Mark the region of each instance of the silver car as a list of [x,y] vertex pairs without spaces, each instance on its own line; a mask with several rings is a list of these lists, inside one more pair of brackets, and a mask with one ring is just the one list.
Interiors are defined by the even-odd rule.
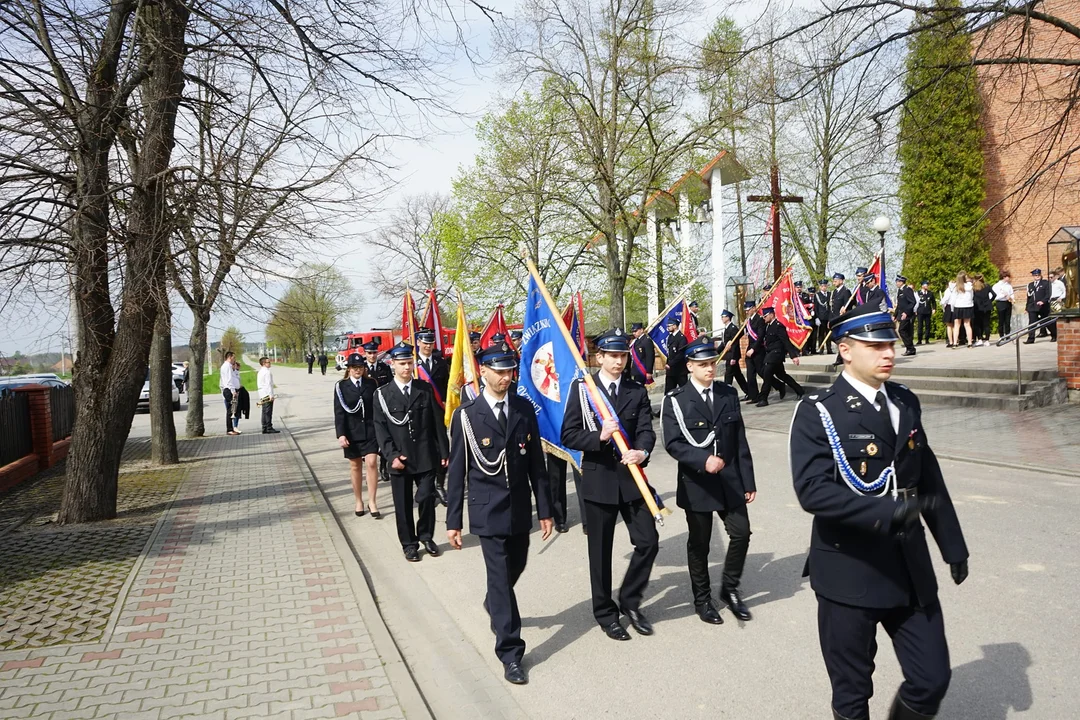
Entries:
[[[137,409],[149,411],[150,382],[149,369],[147,369],[146,379],[140,393],[139,399],[137,403]],[[171,383],[170,386],[172,398],[172,407],[173,411],[181,409],[180,395],[175,383]]]

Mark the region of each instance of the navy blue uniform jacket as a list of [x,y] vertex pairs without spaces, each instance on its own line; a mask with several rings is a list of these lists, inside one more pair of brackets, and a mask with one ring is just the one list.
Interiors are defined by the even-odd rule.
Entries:
[[[614,504],[642,499],[628,467],[619,461],[614,441],[600,442],[601,421],[596,418],[596,431],[589,430],[583,421],[579,384],[583,381],[579,379],[571,384],[561,432],[561,442],[565,447],[583,451],[581,491],[584,499],[595,503]],[[627,435],[627,441],[632,449],[644,450],[649,453],[653,451],[656,437],[653,429],[651,404],[645,387],[632,380],[622,379],[616,401],[612,403]],[[584,411],[596,416],[588,404]],[[606,395],[608,389],[600,387],[600,392]],[[593,375],[599,387],[601,382]],[[648,464],[647,458],[642,467]]]
[[812,590],[830,600],[858,607],[887,608],[915,605],[925,607],[937,603],[937,583],[922,523],[905,532],[894,532],[890,525],[896,504],[890,493],[880,497],[857,494],[840,478],[815,402],[821,402],[831,415],[845,456],[863,481],[873,481],[894,459],[900,488],[917,488],[923,519],[933,535],[946,563],[956,563],[968,559],[968,550],[938,462],[926,439],[918,398],[905,386],[891,382],[884,383],[888,397],[901,411],[895,447],[887,440],[890,434],[876,410],[841,376],[831,387],[803,399],[796,408],[790,433],[790,458],[795,490],[802,508],[814,516],[809,555],[803,576],[809,574]]
[[[756,492],[753,463],[747,441],[737,393],[731,386],[715,381],[712,386],[713,410],[711,416],[702,396],[691,382],[665,396],[661,412],[663,436],[666,450],[678,463],[677,505],[681,508],[697,512],[726,511],[745,504],[745,492]],[[714,442],[699,449],[686,440],[676,418],[673,405],[678,402],[687,430],[695,442],[703,442],[710,432],[715,431]],[[718,475],[705,472],[705,462],[712,454],[724,459],[725,465]]]
[[[462,530],[465,490],[468,485],[469,529],[472,534],[480,536],[505,536],[527,533],[532,529],[532,497],[535,496],[538,518],[552,518],[547,471],[535,411],[529,402],[520,397],[507,395],[508,404],[506,409],[507,429],[503,431],[491,407],[483,396],[464,402],[453,414],[450,429],[450,460],[447,478],[447,529]],[[483,471],[464,434],[462,416],[468,417],[479,452],[489,461],[494,461],[501,451],[505,450],[506,470],[489,475]]]

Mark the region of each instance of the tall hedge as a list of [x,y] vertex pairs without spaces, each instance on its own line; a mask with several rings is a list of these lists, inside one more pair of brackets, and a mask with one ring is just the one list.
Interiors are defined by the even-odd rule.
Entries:
[[[954,22],[942,22],[952,9],[960,7],[960,0],[937,0],[933,9],[917,14],[906,63],[905,93],[911,96],[904,105],[899,138],[901,220],[905,240],[904,273],[915,286],[927,279],[938,296],[959,271],[982,272],[989,284],[997,281],[997,270],[990,261],[988,244],[983,235],[986,222],[982,218],[985,195],[984,161],[980,145],[983,134],[980,118],[981,102],[971,61],[970,37],[962,31],[959,14]],[[935,322],[936,333],[941,334],[940,322]]]

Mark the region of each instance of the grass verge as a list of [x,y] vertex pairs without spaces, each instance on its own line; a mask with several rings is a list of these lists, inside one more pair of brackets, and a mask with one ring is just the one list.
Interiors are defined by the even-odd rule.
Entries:
[[[257,390],[257,370],[240,359],[240,377],[242,386],[254,395]],[[213,372],[204,376],[203,385],[203,389],[204,395],[221,395],[220,380],[220,365],[218,365]]]

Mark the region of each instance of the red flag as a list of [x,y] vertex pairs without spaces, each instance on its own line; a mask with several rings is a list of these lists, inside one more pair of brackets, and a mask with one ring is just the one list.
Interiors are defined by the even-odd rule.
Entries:
[[402,331],[402,341],[411,345],[415,348],[416,341],[415,336],[417,328],[415,306],[411,292],[407,286],[403,302]]
[[433,330],[435,334],[435,346],[440,353],[444,351],[443,342],[443,327],[441,317],[441,313],[439,309],[436,294],[436,290],[433,288],[426,291],[427,300],[428,300],[422,320],[419,325],[419,327]]
[[889,309],[893,308],[893,303],[889,291],[889,284],[883,267],[881,261],[881,255],[877,254],[867,273],[867,275],[876,275],[879,286],[886,296],[886,304]]
[[784,325],[793,344],[801,350],[812,332],[812,327],[807,319],[805,310],[799,300],[791,274],[792,269],[788,268],[774,286],[771,291],[762,302],[760,307],[773,307],[778,321]]
[[689,310],[689,303],[684,299],[681,312],[681,323],[682,331],[688,343],[693,342],[697,337],[699,333],[693,318],[693,316]]
[[574,339],[583,358],[587,358],[588,354],[587,342],[584,333],[584,328],[583,305],[581,293],[577,291],[572,298],[563,313],[563,320],[564,324],[570,331],[571,335]]
[[480,345],[481,349],[485,349],[492,344],[491,337],[500,332],[508,341],[509,337],[503,313],[504,306],[498,303],[491,318],[481,332]]

